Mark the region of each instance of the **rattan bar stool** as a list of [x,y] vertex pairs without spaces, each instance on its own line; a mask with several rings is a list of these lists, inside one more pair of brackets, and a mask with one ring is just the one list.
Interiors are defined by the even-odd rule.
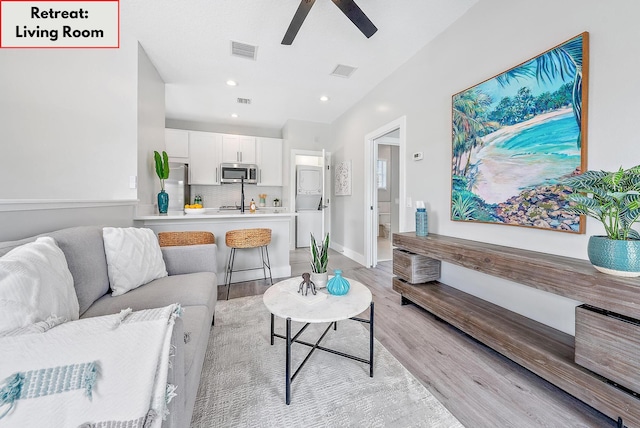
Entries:
[[236,270],[236,272],[241,271],[262,269],[264,278],[266,281],[266,269],[268,269],[270,283],[273,284],[271,273],[270,263],[268,251],[268,246],[271,241],[271,229],[265,228],[256,228],[252,229],[241,229],[228,231],[225,236],[225,243],[231,250],[229,256],[225,274],[225,284],[227,287],[227,299],[228,301],[234,262],[237,249],[259,248],[262,262],[262,266],[253,268]]
[[213,233],[205,231],[185,231],[181,232],[158,232],[158,238],[160,247],[179,246],[211,244],[215,244],[215,237]]

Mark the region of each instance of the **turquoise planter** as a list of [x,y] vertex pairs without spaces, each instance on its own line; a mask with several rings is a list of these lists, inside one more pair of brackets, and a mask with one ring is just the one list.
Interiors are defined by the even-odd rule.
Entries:
[[328,292],[333,295],[343,295],[347,294],[350,288],[350,284],[346,279],[342,277],[342,270],[334,270],[334,277],[329,280],[326,287]]
[[167,214],[168,210],[169,202],[169,196],[164,190],[160,190],[162,191],[157,195],[158,203],[158,209],[160,214]]
[[635,277],[640,276],[640,240],[612,240],[605,236],[591,236],[588,243],[588,258],[597,270],[612,275],[628,277]]

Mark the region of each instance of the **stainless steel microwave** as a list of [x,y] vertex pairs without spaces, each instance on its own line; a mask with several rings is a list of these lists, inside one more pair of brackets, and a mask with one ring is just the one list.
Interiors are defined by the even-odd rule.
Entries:
[[257,165],[251,164],[225,163],[220,164],[221,176],[221,183],[240,183],[244,179],[244,184],[256,184],[258,181],[258,169]]

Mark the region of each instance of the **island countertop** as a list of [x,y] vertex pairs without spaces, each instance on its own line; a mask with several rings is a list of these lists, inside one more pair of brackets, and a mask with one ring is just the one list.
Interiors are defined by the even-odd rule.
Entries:
[[208,209],[204,214],[186,214],[180,211],[170,212],[165,215],[154,214],[152,215],[137,215],[134,220],[144,221],[147,220],[174,220],[179,221],[183,220],[200,219],[243,219],[247,220],[264,218],[279,217],[293,217],[297,215],[297,213],[287,212],[276,212],[272,211],[258,210],[254,213],[250,213],[248,209],[244,213],[234,210],[226,210]]
[[[269,258],[273,278],[286,278],[290,276],[291,270],[289,254],[290,242],[290,230],[291,222],[297,214],[289,212],[273,212],[276,210],[259,210],[255,213],[251,213],[247,209],[244,214],[236,210],[222,210],[207,208],[204,214],[186,214],[180,211],[170,212],[166,215],[152,214],[148,215],[140,214],[134,217],[134,226],[151,228],[155,233],[177,231],[208,231],[214,234],[217,247],[217,264],[218,284],[224,284],[226,266],[230,253],[230,248],[226,246],[225,239],[226,233],[232,230],[252,228],[266,228],[271,229],[271,241],[268,247]],[[234,266],[232,282],[255,280],[263,277],[263,273],[259,249],[246,249],[237,253]],[[271,285],[268,281],[265,285]]]

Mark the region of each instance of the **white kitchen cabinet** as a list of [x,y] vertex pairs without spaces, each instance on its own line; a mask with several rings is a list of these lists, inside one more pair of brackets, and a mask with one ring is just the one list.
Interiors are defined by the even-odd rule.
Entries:
[[258,174],[258,186],[283,186],[283,170],[282,166],[283,160],[283,139],[256,137],[257,159],[257,164],[259,169]]
[[165,145],[167,154],[171,161],[187,163],[189,159],[189,131],[176,129],[165,128]]
[[189,184],[196,185],[220,185],[220,174],[219,167],[221,155],[222,143],[222,135],[208,132],[189,131]]
[[222,162],[227,163],[235,163],[256,164],[256,138],[254,137],[237,135],[222,135]]

